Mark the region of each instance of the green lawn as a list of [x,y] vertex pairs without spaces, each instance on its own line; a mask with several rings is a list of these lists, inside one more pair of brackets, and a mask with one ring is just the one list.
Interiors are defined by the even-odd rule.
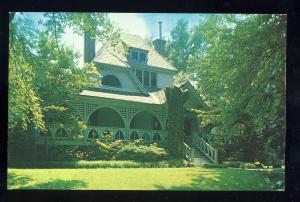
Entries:
[[73,189],[96,190],[276,190],[274,186],[278,180],[284,181],[284,169],[272,171],[252,170],[247,170],[227,168],[210,168],[208,169],[196,167],[197,168],[129,168],[89,169],[8,169],[8,189]]

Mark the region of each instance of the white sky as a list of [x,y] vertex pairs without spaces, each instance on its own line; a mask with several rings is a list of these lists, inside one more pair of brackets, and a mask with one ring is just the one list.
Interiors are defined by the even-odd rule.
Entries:
[[[207,14],[200,14],[168,13],[110,13],[108,14],[114,25],[129,33],[141,36],[143,38],[147,37],[153,39],[158,38],[158,21],[162,21],[162,32],[164,38],[170,38],[170,32],[174,27],[179,19],[182,18],[189,22],[189,27],[194,26],[200,22],[198,21],[204,19]],[[80,54],[79,65],[82,66],[83,60],[83,37],[73,33],[72,29],[66,28],[64,36],[62,38],[62,42],[66,45],[70,47]],[[39,12],[29,12],[25,15],[30,18],[36,22],[43,18],[43,13]],[[96,41],[96,51],[103,45]]]
[[[120,28],[128,33],[138,35],[144,38],[149,37],[150,33],[143,18],[138,16],[136,13],[109,13],[109,16],[115,26]],[[80,58],[79,65],[82,66],[83,62],[83,36],[79,36],[78,34],[74,34],[72,29],[68,28],[67,27],[65,35],[63,36],[62,41],[64,43],[68,46],[72,48],[80,54]],[[101,42],[97,41],[96,44],[96,51],[102,46]]]

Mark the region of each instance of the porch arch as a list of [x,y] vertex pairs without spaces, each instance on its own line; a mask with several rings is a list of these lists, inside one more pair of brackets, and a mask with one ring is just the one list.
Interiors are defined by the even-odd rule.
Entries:
[[129,122],[129,127],[133,129],[133,128],[138,129],[143,129],[158,130],[162,130],[162,125],[160,120],[156,117],[154,113],[147,111],[139,111],[133,115]]
[[92,126],[109,127],[115,127],[124,128],[126,123],[123,116],[115,109],[111,107],[100,107],[96,109],[89,115],[87,120],[88,126]]

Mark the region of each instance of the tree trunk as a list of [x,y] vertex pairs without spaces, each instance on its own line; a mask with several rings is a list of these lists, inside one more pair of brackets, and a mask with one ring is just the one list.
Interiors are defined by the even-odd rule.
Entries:
[[168,140],[170,153],[176,158],[182,158],[183,152],[183,147],[182,147],[184,135],[184,113],[183,106],[186,101],[188,97],[188,93],[187,91],[183,91],[181,88],[177,87],[166,88],[166,94],[168,109]]

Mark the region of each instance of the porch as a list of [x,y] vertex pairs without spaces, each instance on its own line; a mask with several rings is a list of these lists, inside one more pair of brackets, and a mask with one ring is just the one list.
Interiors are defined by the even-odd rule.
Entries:
[[166,124],[167,114],[165,105],[139,103],[108,99],[85,97],[79,97],[81,98],[72,104],[73,109],[77,112],[79,119],[87,126],[78,134],[74,134],[73,127],[66,125],[61,125],[57,123],[47,123],[47,132],[45,133],[37,131],[35,135],[37,144],[74,145],[89,145],[108,134],[110,134],[113,140],[121,140],[128,141],[142,139],[147,143],[160,142],[165,141],[167,135]]

